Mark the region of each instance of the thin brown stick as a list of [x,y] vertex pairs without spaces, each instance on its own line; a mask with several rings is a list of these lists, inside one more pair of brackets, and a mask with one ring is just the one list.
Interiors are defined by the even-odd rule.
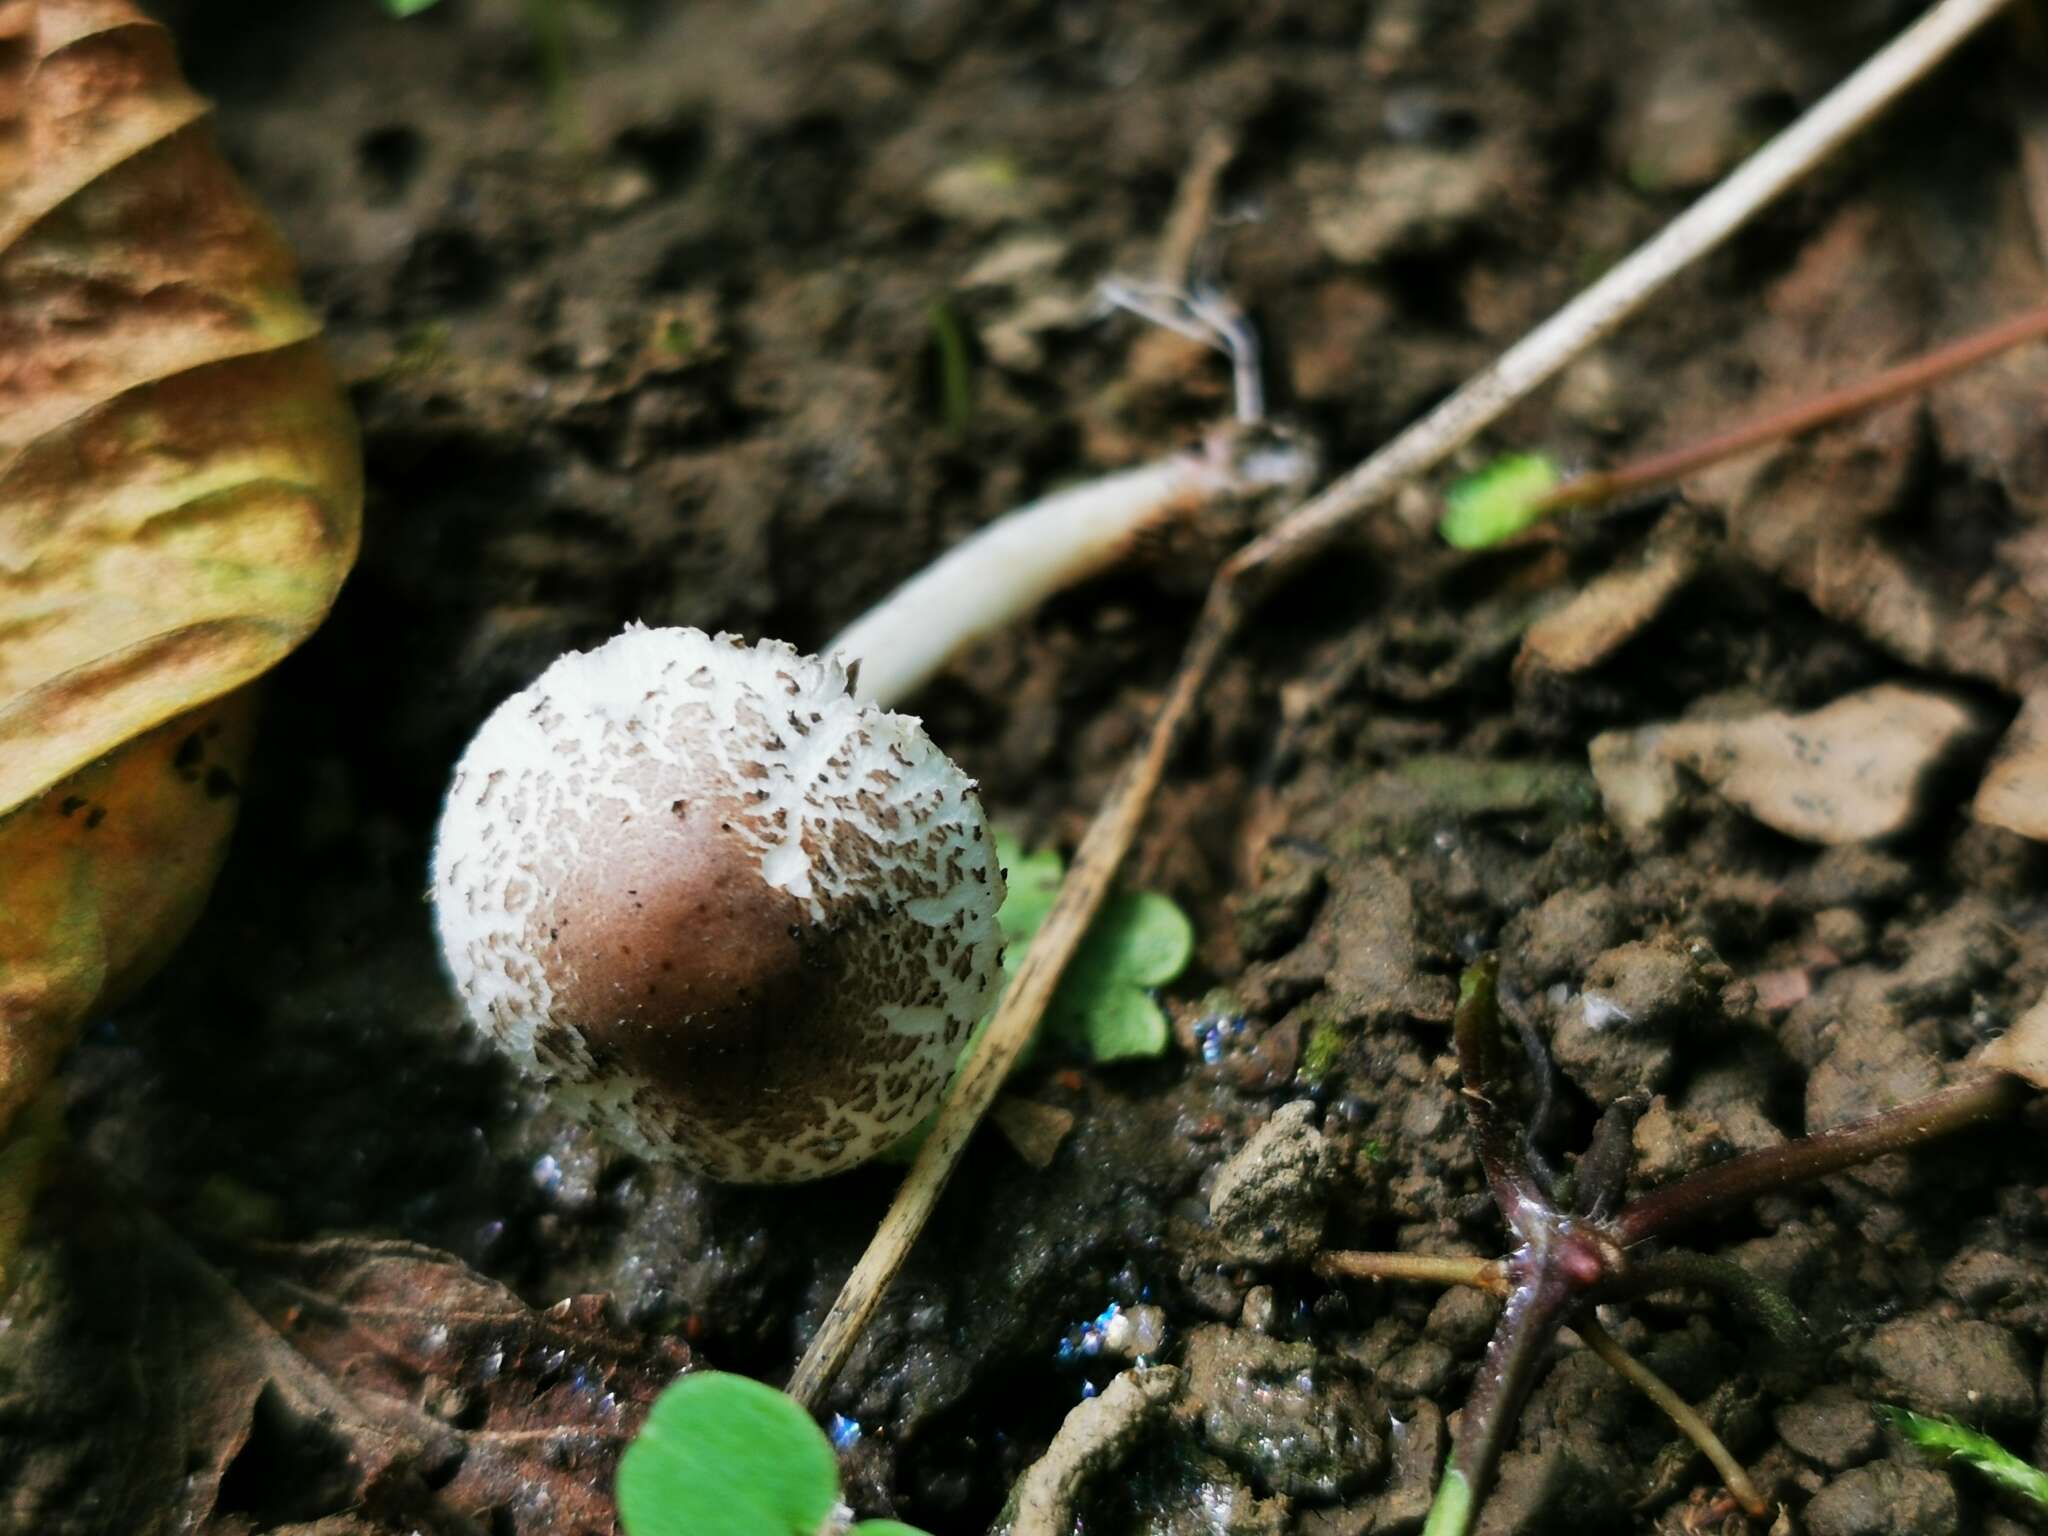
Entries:
[[1709,1460],[1732,1495],[1752,1517],[1763,1518],[1769,1514],[1769,1507],[1743,1468],[1708,1422],[1654,1371],[1627,1353],[1606,1329],[1588,1314],[1575,1317],[1571,1324],[1592,1351],[1663,1411]]
[[1321,1253],[1314,1262],[1314,1272],[1327,1279],[1403,1280],[1446,1285],[1461,1285],[1505,1296],[1510,1288],[1506,1265],[1499,1259],[1392,1252],[1334,1250]]
[[1066,966],[1099,909],[1161,776],[1181,724],[1188,718],[1228,633],[1205,615],[1142,753],[1126,768],[1084,835],[1053,905],[971,1059],[961,1069],[933,1127],[868,1248],[846,1282],[790,1380],[789,1395],[815,1408],[928,1218],[974,1128],[1032,1036]]
[[791,1378],[791,1395],[814,1406],[844,1360],[925,1222],[970,1134],[1025,1045],[1114,877],[1211,672],[1246,615],[1278,581],[1328,545],[1351,521],[1451,454],[1642,306],[1671,277],[1726,238],[1924,75],[2010,0],[1943,0],[1667,226],[1444,402],[1223,565],[1150,734],[1090,825],[1019,976],[953,1087],[903,1186]]
[[1213,125],[1204,130],[1197,141],[1188,169],[1180,182],[1162,233],[1154,266],[1154,280],[1170,288],[1188,289],[1197,249],[1211,218],[1221,177],[1237,153],[1237,138],[1225,128]]
[[1536,502],[1537,511],[1546,513],[1608,501],[1645,491],[1766,443],[1797,436],[1919,391],[2017,346],[2048,337],[2048,305],[2043,305],[1860,381],[1766,413],[1723,432],[1604,471],[1590,472],[1565,481]]

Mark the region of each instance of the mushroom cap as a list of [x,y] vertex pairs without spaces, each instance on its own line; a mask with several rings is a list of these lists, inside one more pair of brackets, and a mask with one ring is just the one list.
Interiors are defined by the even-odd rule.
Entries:
[[842,666],[778,642],[636,626],[592,651],[566,654],[489,717],[459,762],[436,835],[432,888],[442,952],[472,1021],[572,1114],[640,1154],[741,1183],[821,1177],[859,1164],[902,1138],[935,1106],[967,1034],[994,999],[1000,972],[1003,877],[973,784],[910,717],[856,702]]

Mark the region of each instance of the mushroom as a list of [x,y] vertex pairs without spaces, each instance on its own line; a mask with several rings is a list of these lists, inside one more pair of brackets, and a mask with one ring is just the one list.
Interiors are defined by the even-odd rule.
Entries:
[[850,1169],[901,1139],[934,1108],[964,1040],[994,998],[1000,971],[1003,878],[972,782],[929,739],[916,719],[856,701],[845,668],[779,642],[636,626],[593,650],[565,655],[489,717],[462,757],[438,827],[431,882],[441,949],[471,1018],[510,1058],[544,1080],[565,1110],[634,1151],[728,1181],[780,1183]]
[[1253,337],[1227,306],[1118,289],[1111,301],[1213,341],[1237,362],[1239,421],[1208,433],[1201,445],[1046,497],[998,520],[898,589],[813,658],[781,642],[636,626],[593,651],[565,655],[489,717],[461,759],[437,831],[431,885],[442,952],[472,1020],[570,1113],[633,1150],[731,1182],[783,1182],[849,1169],[903,1139],[936,1105],[968,1033],[993,1002],[1000,975],[1003,878],[973,785],[908,716],[888,712],[969,642],[1118,559],[1166,521],[1219,500],[1303,483],[1314,468],[1307,445],[1262,421]]

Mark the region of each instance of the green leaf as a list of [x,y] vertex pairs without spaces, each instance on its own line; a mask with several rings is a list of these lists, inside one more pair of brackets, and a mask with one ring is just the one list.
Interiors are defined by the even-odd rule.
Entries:
[[616,1487],[620,1518],[627,1536],[698,1536],[713,1530],[724,1536],[814,1536],[837,1500],[838,1478],[835,1456],[825,1436],[799,1405],[779,1391],[744,1377],[718,1372],[695,1372],[663,1391],[620,1463]]
[[1071,1013],[1054,1014],[1051,1023],[1061,1036],[1084,1050],[1096,1062],[1155,1058],[1165,1053],[1170,1034],[1168,1020],[1160,1006],[1142,991],[1111,986],[1089,997],[1086,1007]]
[[[1166,1016],[1147,992],[1176,978],[1189,962],[1195,944],[1192,923],[1174,902],[1157,892],[1116,893],[1105,904],[1076,953],[1048,1011],[1045,1027],[1097,1062],[1159,1056],[1167,1047],[1169,1032]],[[1007,941],[1006,979],[1013,978],[1061,887],[1064,869],[1060,855],[1050,849],[1027,854],[1014,838],[999,830],[996,849],[1008,873],[1008,895],[999,917]]]
[[[1170,1039],[1169,1021],[1148,990],[1172,982],[1187,965],[1194,947],[1193,925],[1177,905],[1160,893],[1117,893],[1105,903],[1060,982],[1040,1032],[1020,1056],[1018,1066],[1031,1059],[1040,1039],[1055,1035],[1094,1062],[1154,1058],[1164,1054]],[[998,859],[1006,874],[1007,894],[998,919],[1005,938],[1004,988],[1012,983],[1061,886],[1065,867],[1056,850],[1025,853],[1022,843],[1004,829],[995,832]],[[925,1142],[937,1111],[881,1155],[886,1162],[908,1164]],[[988,1025],[987,1016],[973,1029],[959,1056],[965,1061]]]
[[939,418],[946,432],[955,437],[964,435],[971,421],[973,405],[972,359],[966,334],[958,315],[944,300],[935,300],[928,306],[927,312],[937,363]]
[[1014,970],[1015,962],[1044,921],[1056,897],[1063,878],[1063,861],[1054,849],[1027,854],[1016,839],[1003,830],[996,831],[998,859],[1006,871],[1007,894],[998,919],[1012,954],[1006,957],[1006,971]]
[[1449,545],[1462,549],[1480,549],[1496,544],[1528,528],[1543,515],[1541,500],[1560,482],[1560,472],[1552,458],[1538,454],[1504,455],[1479,471],[1456,482],[1446,495],[1446,510],[1439,524],[1439,533]]
[[2048,1474],[2023,1461],[1989,1437],[1950,1419],[1926,1416],[1891,1405],[1880,1405],[1879,1412],[1896,1431],[1922,1450],[1966,1463],[2000,1486],[2017,1493],[2042,1506],[2048,1507]]
[[1191,922],[1170,899],[1153,892],[1120,893],[1107,902],[1084,940],[1056,994],[1048,1016],[1049,1027],[1097,1061],[1155,1057],[1164,1052],[1170,1035],[1165,1015],[1147,992],[1176,978],[1192,956],[1194,937]]
[[848,1536],[929,1536],[917,1528],[892,1520],[872,1520],[856,1523],[851,1527]]
[[419,14],[432,7],[438,0],[383,0],[384,7],[389,15],[400,18],[404,18]]
[[1102,953],[1106,961],[1113,961],[1115,974],[1130,984],[1146,987],[1161,986],[1177,978],[1192,957],[1195,937],[1191,921],[1171,899],[1154,891],[1121,894],[1108,903],[1088,935],[1088,950]]
[[1422,1536],[1464,1536],[1471,1526],[1475,1505],[1472,1485],[1462,1472],[1447,1467],[1432,1502]]

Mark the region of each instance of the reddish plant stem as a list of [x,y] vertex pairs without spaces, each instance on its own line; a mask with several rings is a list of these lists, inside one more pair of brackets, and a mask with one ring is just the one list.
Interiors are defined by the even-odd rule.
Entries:
[[1544,1197],[1526,1156],[1521,1131],[1506,1110],[1510,1089],[1497,997],[1498,957],[1488,954],[1463,972],[1454,1023],[1454,1038],[1462,1076],[1464,1105],[1474,1130],[1479,1156],[1497,1205],[1520,1241],[1529,1242],[1557,1216]]
[[1779,439],[1792,437],[1916,392],[2025,342],[2048,338],[2048,304],[1862,380],[1771,412],[1721,433],[1605,471],[1590,472],[1565,481],[1538,501],[1542,513],[1595,504],[1644,491],[1745,451]]
[[2007,1113],[2020,1098],[2021,1084],[2005,1074],[1992,1072],[1973,1078],[1879,1115],[1742,1156],[1690,1175],[1632,1202],[1617,1215],[1609,1232],[1623,1247],[1631,1246],[1790,1185],[1809,1181],[1891,1153],[1907,1150]]
[[1447,1480],[1457,1476],[1468,1486],[1474,1509],[1485,1501],[1502,1455],[1519,1422],[1520,1409],[1537,1378],[1544,1359],[1576,1295],[1552,1265],[1539,1259],[1511,1290],[1464,1407],[1459,1431],[1444,1472]]

